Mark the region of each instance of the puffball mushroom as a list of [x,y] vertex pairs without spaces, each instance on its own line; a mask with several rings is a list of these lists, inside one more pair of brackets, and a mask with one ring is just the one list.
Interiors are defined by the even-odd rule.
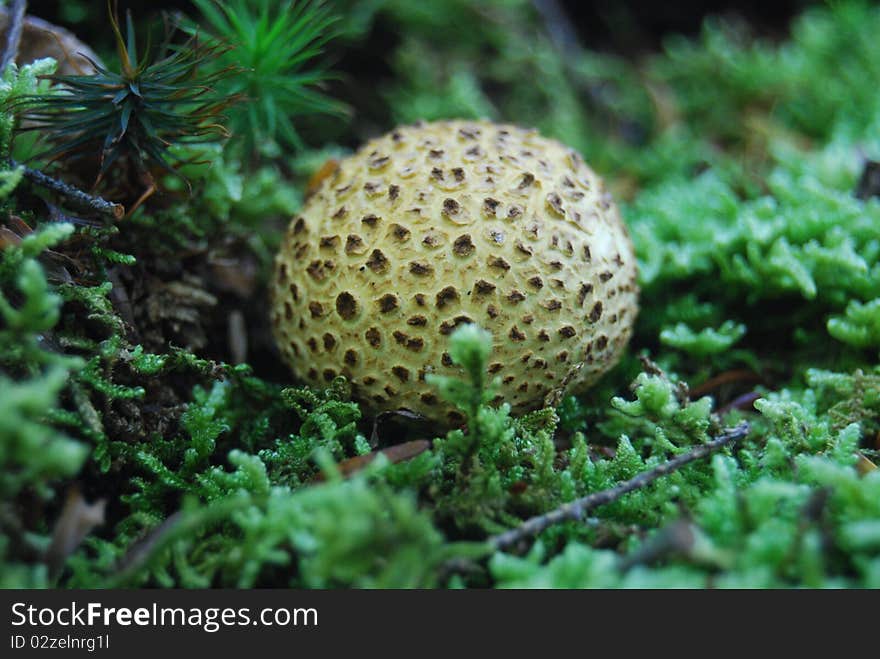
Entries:
[[487,370],[500,382],[496,402],[508,402],[515,414],[533,409],[564,392],[583,390],[618,361],[630,336],[637,311],[637,267],[633,247],[618,210],[602,182],[575,151],[532,130],[484,121],[442,121],[403,127],[370,141],[323,178],[289,226],[276,260],[272,289],[272,321],[280,352],[297,377],[319,387],[341,374],[350,381],[355,396],[369,412],[406,408],[442,423],[459,423],[462,417],[439,398],[425,375],[458,373],[447,351],[449,335],[461,324],[476,323],[493,333],[493,350]]

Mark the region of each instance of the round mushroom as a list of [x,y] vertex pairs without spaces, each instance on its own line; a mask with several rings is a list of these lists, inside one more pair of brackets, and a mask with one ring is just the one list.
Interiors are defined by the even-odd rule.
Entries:
[[455,423],[459,419],[425,379],[428,373],[452,374],[457,371],[446,351],[449,335],[461,324],[476,323],[493,333],[493,352],[487,370],[500,381],[498,401],[508,402],[516,414],[541,406],[548,397],[587,387],[618,361],[631,334],[638,308],[637,267],[633,247],[618,210],[602,181],[575,151],[532,130],[484,121],[445,121],[404,126],[373,140],[322,177],[285,234],[276,262],[272,288],[272,323],[281,354],[298,378],[319,386],[343,374],[368,412],[405,408],[439,421]]

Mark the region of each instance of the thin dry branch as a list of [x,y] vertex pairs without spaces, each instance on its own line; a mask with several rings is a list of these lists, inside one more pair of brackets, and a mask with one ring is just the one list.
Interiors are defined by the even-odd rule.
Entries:
[[746,437],[750,429],[748,422],[742,422],[737,426],[727,429],[715,438],[693,449],[611,488],[597,492],[563,505],[556,509],[545,514],[530,518],[517,527],[492,537],[489,542],[496,549],[504,549],[522,540],[535,535],[554,525],[562,522],[580,520],[588,510],[615,501],[628,493],[646,486],[661,477],[669,474],[689,463],[706,457],[726,446]]
[[106,200],[100,197],[91,195],[62,181],[51,177],[37,170],[22,165],[10,159],[10,166],[14,167],[23,166],[23,176],[35,185],[52,191],[64,197],[71,203],[81,209],[88,210],[101,214],[110,216],[117,220],[121,219],[125,214],[124,205]]

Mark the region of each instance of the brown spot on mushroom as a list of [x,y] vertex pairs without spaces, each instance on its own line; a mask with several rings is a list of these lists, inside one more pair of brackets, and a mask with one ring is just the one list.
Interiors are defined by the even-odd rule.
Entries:
[[378,249],[374,249],[367,261],[366,264],[369,269],[375,273],[381,273],[387,270],[388,266],[388,260],[385,256],[382,251]]
[[373,170],[378,170],[383,168],[390,162],[390,157],[378,155],[370,160],[368,163],[369,168]]
[[526,245],[521,241],[517,241],[515,244],[516,249],[523,254],[530,257],[534,253],[532,248]]
[[484,198],[482,208],[484,213],[491,216],[494,216],[498,207],[501,203],[499,201],[493,198]]
[[325,333],[322,338],[325,351],[332,351],[336,345],[336,341],[334,336],[329,333]]
[[392,223],[389,228],[392,236],[399,242],[404,242],[409,238],[411,234],[410,230],[403,226],[397,223]]
[[549,311],[557,311],[561,309],[562,305],[560,301],[556,299],[553,299],[543,303],[542,302],[542,306]]
[[607,347],[608,341],[608,336],[602,335],[597,338],[595,342],[595,346],[597,350],[603,350]]
[[517,190],[524,190],[530,187],[534,183],[535,179],[534,174],[528,172],[523,174],[519,183],[517,186]]
[[597,301],[594,305],[590,312],[588,317],[590,322],[593,323],[597,322],[601,317],[603,309],[602,301]]
[[318,260],[314,260],[308,265],[306,269],[307,273],[310,277],[316,281],[322,281],[325,277],[324,269],[322,261]]
[[451,357],[448,352],[443,352],[441,356],[441,363],[443,366],[450,367],[454,364]]
[[361,222],[371,228],[375,228],[378,223],[380,218],[374,214],[370,214],[362,217]]
[[387,313],[392,311],[397,308],[398,308],[399,304],[397,297],[392,294],[386,294],[379,298],[378,303],[379,308],[382,313]]
[[492,283],[482,279],[475,281],[474,288],[474,292],[478,295],[486,295],[493,292],[496,288],[496,285]]
[[526,336],[515,324],[511,329],[509,333],[509,338],[514,341],[518,342],[526,340]]
[[543,280],[538,276],[533,276],[527,281],[531,286],[537,290],[539,290],[544,287]]
[[563,205],[562,200],[558,193],[554,192],[550,192],[546,198],[546,202],[548,206],[556,215],[560,216],[564,216],[565,211]]
[[345,352],[344,357],[344,362],[350,366],[356,365],[358,360],[358,356],[356,350],[350,349]]
[[572,325],[566,325],[558,330],[559,335],[563,338],[570,338],[576,336],[576,331]]
[[447,286],[437,293],[436,298],[436,308],[441,309],[454,302],[459,300],[459,294],[455,287],[451,286]]
[[447,216],[452,217],[458,216],[461,212],[461,207],[458,201],[454,199],[450,198],[446,198],[443,202],[443,214]]
[[483,149],[479,145],[475,145],[465,150],[465,159],[470,161],[475,160],[481,158],[484,154]]
[[374,327],[370,327],[365,333],[365,337],[367,341],[372,347],[377,348],[381,345],[381,334],[379,330]]
[[430,232],[423,238],[422,243],[426,246],[430,248],[434,248],[442,244],[443,240],[439,234],[432,232]]
[[513,289],[507,296],[508,301],[515,304],[525,300],[526,296],[520,291]]
[[489,304],[486,310],[489,318],[494,319],[498,317],[499,313],[498,309],[493,305]]
[[447,419],[451,426],[459,426],[464,423],[465,419],[462,413],[454,410],[447,412]]
[[599,278],[602,283],[606,282],[612,278],[613,277],[613,273],[609,271],[605,271],[605,272],[600,273]]
[[510,264],[501,257],[490,257],[489,261],[488,263],[490,267],[504,271],[510,270]]
[[439,330],[440,334],[445,335],[450,335],[458,326],[465,324],[469,324],[473,322],[471,318],[464,315],[454,317],[451,321],[445,321],[440,325]]
[[333,214],[332,219],[337,220],[344,219],[348,212],[346,206],[342,206]]
[[317,318],[321,317],[324,313],[324,309],[322,303],[315,301],[313,301],[308,304],[308,308],[312,317]]
[[388,196],[391,201],[395,201],[399,196],[400,189],[398,185],[389,186]]
[[427,325],[427,318],[422,315],[416,315],[411,317],[407,320],[407,324],[413,326],[423,326]]
[[453,252],[459,256],[467,256],[473,253],[475,247],[472,241],[470,234],[464,234],[455,239],[453,246]]
[[425,276],[429,275],[433,273],[433,268],[430,264],[423,261],[412,261],[409,265],[409,269],[410,273],[419,276]]
[[581,284],[578,294],[578,305],[582,306],[587,296],[592,292],[593,288],[592,284],[587,283],[585,284]]
[[357,301],[353,295],[349,292],[345,291],[338,295],[336,301],[336,309],[339,316],[346,320],[350,320],[355,317],[358,311],[358,306]]
[[348,234],[346,241],[345,250],[346,254],[359,254],[363,252],[364,248],[364,243],[362,238],[356,234]]

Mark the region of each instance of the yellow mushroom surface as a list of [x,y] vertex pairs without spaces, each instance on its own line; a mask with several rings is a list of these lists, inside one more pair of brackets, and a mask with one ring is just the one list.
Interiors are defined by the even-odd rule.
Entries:
[[341,374],[351,382],[355,396],[371,412],[404,408],[444,423],[458,423],[462,418],[439,398],[425,375],[458,373],[447,352],[449,334],[461,324],[476,323],[493,333],[493,348],[488,370],[500,383],[496,402],[508,402],[516,413],[540,407],[548,397],[585,388],[618,361],[630,336],[638,307],[637,266],[633,248],[618,210],[602,182],[577,152],[532,130],[484,121],[444,121],[402,127],[369,142],[322,179],[288,228],[276,260],[272,289],[272,321],[280,352],[297,377],[319,387]]

